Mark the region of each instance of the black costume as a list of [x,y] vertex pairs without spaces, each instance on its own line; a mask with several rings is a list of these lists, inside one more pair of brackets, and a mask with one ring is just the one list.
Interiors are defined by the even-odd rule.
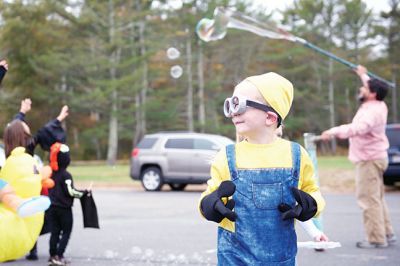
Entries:
[[[48,211],[48,219],[51,229],[50,246],[50,250],[49,250],[51,258],[56,256],[60,259],[62,259],[72,231],[73,221],[72,207],[74,198],[79,198],[88,192],[74,189],[72,176],[66,169],[70,162],[70,155],[68,146],[56,142],[51,148],[50,159],[50,164],[53,170],[53,174],[52,177],[55,183],[55,186],[49,190],[49,196],[51,201],[51,205]],[[67,150],[62,150],[64,146]]]
[[[33,155],[35,147],[39,144],[44,151],[50,151],[50,146],[56,142],[66,143],[66,134],[64,130],[61,125],[60,121],[56,119],[52,119],[44,126],[38,130],[36,134],[32,136],[31,140],[27,145],[26,149],[29,154]],[[13,119],[18,120],[25,122],[25,113],[19,112]]]

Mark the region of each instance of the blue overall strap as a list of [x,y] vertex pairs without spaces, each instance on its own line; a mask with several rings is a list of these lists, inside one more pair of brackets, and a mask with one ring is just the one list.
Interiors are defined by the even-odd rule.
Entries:
[[231,180],[233,180],[237,178],[237,171],[235,166],[236,162],[235,155],[235,145],[233,144],[231,144],[226,146],[226,153],[228,165],[231,176]]
[[299,143],[291,142],[292,160],[292,162],[293,176],[297,179],[299,179],[300,171],[301,155],[301,151]]

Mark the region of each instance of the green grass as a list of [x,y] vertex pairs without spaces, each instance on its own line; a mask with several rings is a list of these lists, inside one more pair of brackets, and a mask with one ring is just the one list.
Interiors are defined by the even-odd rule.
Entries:
[[129,164],[118,164],[114,166],[108,166],[104,161],[104,164],[100,164],[94,165],[89,163],[85,165],[85,162],[80,162],[79,165],[73,165],[67,168],[73,177],[75,181],[91,181],[104,182],[123,183],[132,182],[132,180],[129,176]]
[[333,169],[350,170],[354,168],[354,165],[350,162],[346,156],[322,156],[317,158],[318,164],[318,169],[325,170],[329,169]]
[[[115,184],[130,183],[134,181],[129,177],[129,163],[119,163],[115,166],[110,166],[106,165],[106,162],[98,162],[94,164],[90,162],[79,162],[79,164],[76,164],[69,167],[68,170],[72,175],[75,181],[92,182],[90,181],[105,183],[111,183]],[[353,169],[353,166],[345,156],[325,156],[318,158],[318,166],[319,170],[329,170],[334,169],[349,170]]]

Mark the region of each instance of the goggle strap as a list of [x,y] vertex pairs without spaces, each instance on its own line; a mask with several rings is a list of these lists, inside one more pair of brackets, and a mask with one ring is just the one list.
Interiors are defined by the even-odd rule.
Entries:
[[266,105],[249,100],[246,100],[246,105],[263,111],[268,112],[272,112],[276,114],[278,118],[278,128],[281,124],[281,120],[282,121],[281,117],[273,108]]

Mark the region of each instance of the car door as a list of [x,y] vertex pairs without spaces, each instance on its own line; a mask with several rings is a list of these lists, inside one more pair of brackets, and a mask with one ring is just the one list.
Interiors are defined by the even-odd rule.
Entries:
[[386,132],[390,145],[388,151],[388,167],[384,174],[384,183],[387,185],[392,185],[396,183],[396,182],[400,182],[400,124],[391,124],[387,125]]
[[191,176],[191,162],[193,159],[193,138],[175,137],[171,137],[165,142],[164,149],[165,154],[167,161],[167,170],[164,174],[170,177],[187,177]]
[[217,152],[221,147],[215,142],[209,139],[203,138],[194,138],[194,158],[195,158],[192,162],[192,173],[194,177],[200,178],[204,178],[208,179],[210,176],[210,170],[211,164]]

